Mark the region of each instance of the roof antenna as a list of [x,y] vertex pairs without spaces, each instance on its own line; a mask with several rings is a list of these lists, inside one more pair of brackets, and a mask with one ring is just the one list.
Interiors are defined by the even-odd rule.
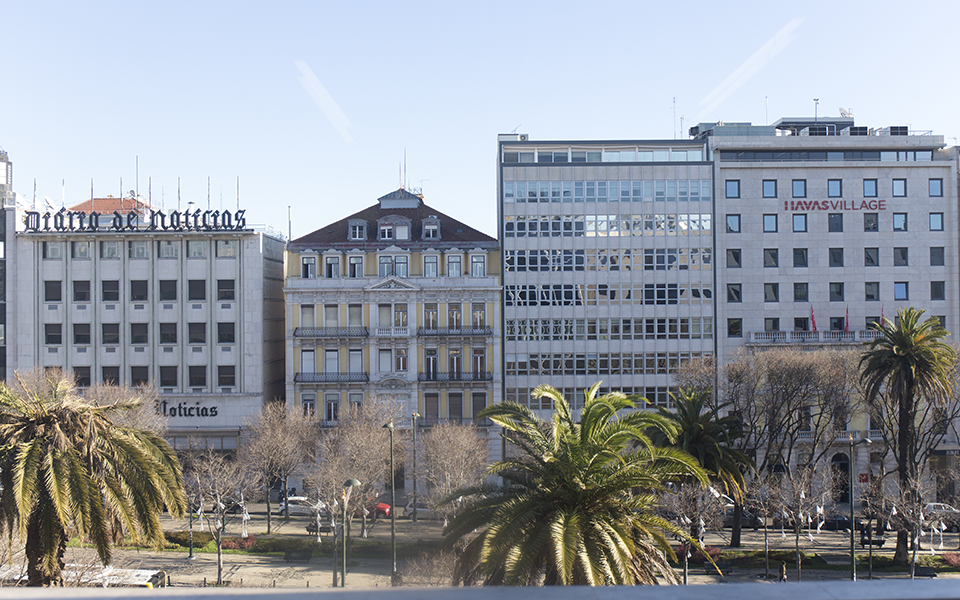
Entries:
[[815,125],[818,121],[818,112],[819,98],[814,98],[815,106]]
[[237,209],[239,212],[240,208],[240,183],[239,174],[237,177],[237,198],[236,196],[237,204]]
[[210,187],[211,183],[210,182],[210,176],[208,176],[208,195],[207,199],[208,203],[208,210],[210,210],[210,192],[211,194]]
[[403,181],[404,189],[406,189],[408,184],[406,168],[406,149],[404,148],[403,171]]
[[514,134],[518,131],[517,130],[523,125],[521,124],[519,125],[510,132],[513,134]]
[[674,96],[672,100],[673,110],[673,127],[674,139],[677,139],[676,120],[676,99]]

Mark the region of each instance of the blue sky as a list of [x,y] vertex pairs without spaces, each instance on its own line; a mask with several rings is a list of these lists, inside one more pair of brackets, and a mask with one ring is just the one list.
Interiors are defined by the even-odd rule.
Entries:
[[960,2],[928,2],[540,2],[35,2],[2,0],[0,5],[3,51],[0,57],[0,144],[14,163],[14,189],[29,199],[36,178],[38,197],[71,204],[89,198],[92,179],[98,197],[136,188],[136,161],[139,156],[139,192],[146,197],[150,177],[154,203],[175,204],[179,176],[183,200],[205,205],[210,177],[213,206],[235,207],[239,175],[241,207],[248,209],[248,221],[287,230],[287,206],[292,206],[294,238],[356,211],[398,187],[405,153],[408,185],[422,188],[429,204],[492,235],[496,232],[495,163],[496,134],[517,129],[535,139],[672,138],[693,121],[764,121],[786,116],[812,116],[816,96],[821,115],[837,115],[840,106],[852,109],[860,126],[902,125],[943,134],[950,145],[960,136],[956,41]]

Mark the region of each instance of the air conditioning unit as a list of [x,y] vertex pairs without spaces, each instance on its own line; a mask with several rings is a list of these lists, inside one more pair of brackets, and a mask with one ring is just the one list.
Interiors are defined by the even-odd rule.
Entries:
[[519,136],[519,140],[522,141],[528,141],[528,134],[520,134]]

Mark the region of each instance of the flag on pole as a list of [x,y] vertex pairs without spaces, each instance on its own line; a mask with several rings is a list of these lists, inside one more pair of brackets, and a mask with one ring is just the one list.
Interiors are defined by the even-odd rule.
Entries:
[[844,332],[849,334],[849,307],[847,304],[846,309],[844,328]]
[[880,323],[882,326],[884,323],[884,317],[883,304],[881,304],[881,313],[880,318],[881,316]]
[[814,333],[817,333],[817,327],[815,317],[814,309],[812,305],[811,306],[811,317],[812,329]]

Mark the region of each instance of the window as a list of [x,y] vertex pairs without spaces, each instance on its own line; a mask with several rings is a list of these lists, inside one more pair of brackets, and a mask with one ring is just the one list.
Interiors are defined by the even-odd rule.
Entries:
[[461,256],[457,255],[447,255],[447,269],[446,271],[447,277],[462,277],[462,271]]
[[904,232],[908,230],[908,224],[907,213],[893,213],[893,231],[898,232]]
[[762,194],[763,198],[777,198],[777,180],[762,180]]
[[932,301],[945,300],[945,281],[930,281],[930,298]]
[[148,323],[131,323],[130,330],[131,328],[131,344],[136,345],[144,345],[148,344]]
[[807,214],[793,214],[793,232],[807,232]]
[[828,252],[829,262],[829,267],[843,267],[843,248],[830,248]]
[[435,223],[425,223],[423,226],[422,235],[422,239],[429,240],[435,240],[439,239],[439,224]]
[[45,338],[45,345],[60,345],[62,342],[62,325],[58,323],[56,324],[44,324]]
[[44,281],[44,301],[49,302],[62,302],[62,283],[59,281]]
[[397,240],[409,240],[409,225],[403,224],[395,225],[395,235]]
[[944,266],[945,262],[945,252],[944,247],[930,247],[930,266]]
[[880,301],[880,292],[879,290],[880,286],[879,282],[865,282],[865,301]]
[[218,367],[218,387],[235,387],[236,383],[236,367],[231,365],[222,365]]
[[393,275],[393,257],[387,256],[380,256],[378,260],[378,277],[387,277]]
[[943,197],[943,179],[928,179],[928,193],[930,197]]
[[439,268],[438,264],[439,260],[439,256],[423,256],[423,277],[436,278],[439,274]]
[[174,259],[178,257],[178,244],[173,241],[157,241],[158,249],[158,254],[159,258],[172,258]]
[[206,366],[188,366],[189,380],[189,387],[206,387]]
[[395,361],[394,370],[399,372],[403,372],[407,371],[407,349],[397,348],[394,353],[394,357]]
[[731,283],[727,285],[727,302],[733,303],[737,303],[742,302],[742,291],[740,283]]
[[398,277],[405,278],[409,276],[408,269],[408,256],[394,256],[393,259],[394,264],[393,268],[394,274]]
[[177,323],[159,323],[159,344],[177,344]]
[[942,211],[937,213],[929,213],[929,225],[930,231],[944,231],[943,219],[943,215]]
[[91,327],[89,323],[75,323],[73,326],[73,343],[76,345],[89,345],[91,342]]
[[779,302],[779,285],[776,283],[764,283],[764,302]]
[[340,260],[339,256],[329,256],[325,258],[324,263],[325,269],[324,274],[325,278],[340,278]]
[[379,372],[384,373],[392,370],[392,363],[393,351],[390,349],[380,349],[378,353],[379,358],[378,367]]
[[170,300],[177,300],[177,280],[160,280],[159,285],[159,301]]
[[149,367],[145,366],[133,366],[130,368],[131,376],[130,383],[131,387],[140,387],[147,386],[149,382]]
[[71,258],[76,259],[90,259],[90,243],[86,241],[75,241],[71,243]]
[[833,198],[838,198],[842,197],[842,180],[836,179],[829,179],[827,182],[827,193],[828,197]]
[[339,418],[339,394],[325,394],[325,421],[337,421]]
[[863,217],[864,219],[864,232],[877,232],[879,229],[878,225],[879,221],[878,217],[878,213],[864,213]]
[[200,322],[198,323],[188,323],[188,344],[202,344],[206,343],[206,323]]
[[877,179],[863,179],[863,195],[865,198],[870,197],[878,197],[878,192]]
[[220,258],[229,257],[236,257],[238,254],[238,240],[216,240],[216,257]]
[[393,225],[381,225],[379,228],[379,240],[393,240]]
[[830,317],[830,331],[845,331],[845,317]]
[[742,268],[741,255],[741,249],[737,249],[727,249],[726,253],[727,259],[727,268]]
[[187,242],[187,258],[207,258],[207,241],[192,240]]
[[830,282],[829,285],[829,298],[831,302],[842,302],[844,299],[844,284],[841,282]]
[[220,322],[218,325],[218,344],[235,344],[235,323],[231,322]]
[[779,318],[764,318],[764,331],[769,332],[774,332],[779,331]]
[[828,232],[843,232],[843,217],[842,213],[833,213],[828,215]]
[[793,248],[793,266],[796,268],[804,268],[808,266],[808,248]]
[[301,278],[306,278],[311,279],[316,277],[316,256],[303,256],[301,259]]
[[178,385],[178,366],[161,366],[159,369],[159,385],[163,388],[176,388]]
[[363,256],[348,256],[348,277],[353,278],[363,278]]
[[188,280],[188,301],[206,301],[206,280]]
[[51,259],[60,260],[63,255],[63,247],[61,242],[43,242],[42,249],[42,254],[44,259]]
[[794,331],[809,331],[809,318],[803,317],[798,318],[794,318]]
[[777,226],[778,226],[776,214],[763,214],[763,232],[777,232]]
[[725,180],[725,198],[740,198],[740,180]]
[[474,255],[470,257],[471,263],[471,277],[485,277],[485,256],[481,255]]
[[763,249],[763,264],[765,268],[778,267],[779,263],[778,249],[768,249]]
[[78,366],[73,369],[74,373],[74,377],[77,387],[82,388],[88,388],[91,384],[91,368],[88,366]]
[[120,241],[100,241],[100,259],[120,259]]
[[727,333],[728,337],[742,337],[743,334],[742,329],[742,319],[738,318],[728,318],[727,321]]
[[807,194],[806,184],[806,180],[800,179],[796,179],[792,181],[792,197],[797,198],[805,198]]
[[217,282],[217,300],[223,301],[226,300],[235,300],[235,279],[219,279]]
[[892,197],[906,197],[907,193],[907,183],[906,179],[893,179],[892,186]]
[[128,241],[128,258],[133,259],[144,259],[148,258],[148,246],[146,241]]
[[472,303],[471,308],[471,326],[474,328],[484,328],[486,320],[486,307],[484,303]]
[[116,345],[120,343],[120,327],[119,323],[104,323],[101,325],[102,335],[102,345]]
[[148,297],[148,282],[145,280],[131,280],[130,285],[131,292],[130,299],[132,301],[146,301]]
[[909,282],[894,282],[894,299],[898,301],[904,301],[909,300]]
[[893,260],[894,266],[909,266],[909,257],[908,253],[909,249],[906,247],[894,247],[894,256]]
[[104,280],[100,285],[102,291],[101,294],[104,302],[120,302],[120,282],[115,280]]
[[794,302],[808,302],[808,283],[803,282],[801,283],[794,283]]
[[90,302],[90,281],[73,281],[73,302]]
[[114,386],[119,385],[120,374],[119,373],[119,366],[106,366],[101,368],[101,376],[103,384]]
[[301,399],[301,405],[304,417],[314,417],[316,413],[316,402],[314,394],[304,394]]
[[366,236],[365,233],[365,225],[361,223],[355,223],[348,226],[350,227],[349,232],[350,230],[349,236],[351,240],[364,240]]
[[438,305],[435,303],[424,304],[424,315],[423,326],[427,329],[436,329],[439,327],[438,314]]
[[462,305],[459,303],[450,303],[448,306],[448,312],[447,327],[451,329],[462,329]]
[[879,248],[864,248],[864,267],[879,267]]
[[726,217],[726,233],[740,233],[741,229],[740,214],[727,214]]

